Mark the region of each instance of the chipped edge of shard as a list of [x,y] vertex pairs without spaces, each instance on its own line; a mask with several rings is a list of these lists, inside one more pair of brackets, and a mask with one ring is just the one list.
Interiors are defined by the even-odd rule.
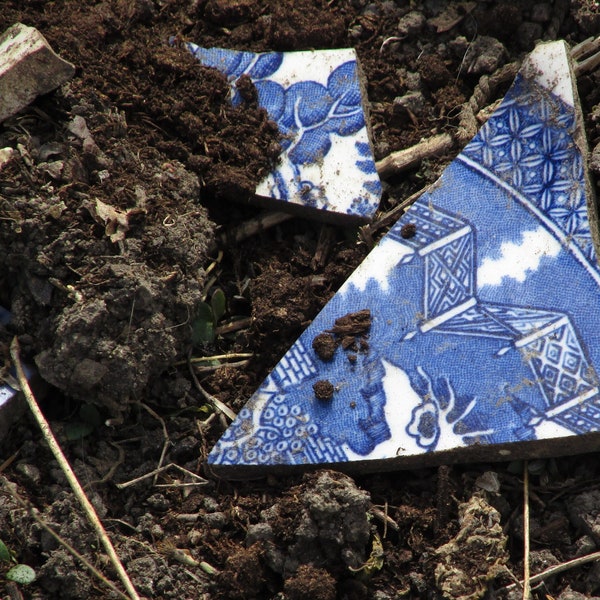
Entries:
[[[523,457],[536,458],[580,453],[596,450],[600,436],[599,431],[562,437],[544,438],[540,440],[514,441],[491,444],[476,444],[432,452],[394,457],[352,460],[347,462],[336,462],[301,464],[217,464],[207,459],[205,466],[210,473],[229,479],[244,479],[262,477],[268,474],[289,474],[322,468],[334,468],[349,472],[379,472],[437,465],[443,463],[474,462],[485,460],[512,460]],[[583,160],[587,211],[591,234],[596,248],[598,247],[597,214],[587,164],[588,151],[574,75],[566,44],[562,41],[562,48],[556,44],[547,55],[555,53],[556,57],[543,59],[544,54],[532,54],[525,62],[520,72],[524,79],[535,79],[538,86],[556,95],[573,110],[576,126],[572,136]],[[571,81],[556,82],[539,68],[545,63],[551,62],[561,59]],[[255,407],[261,406],[260,400],[256,401],[256,394],[264,387],[264,381],[248,402],[255,400]],[[541,44],[536,48],[541,52],[546,44]],[[259,418],[261,414],[253,413],[254,418]],[[289,354],[288,349],[282,360]]]

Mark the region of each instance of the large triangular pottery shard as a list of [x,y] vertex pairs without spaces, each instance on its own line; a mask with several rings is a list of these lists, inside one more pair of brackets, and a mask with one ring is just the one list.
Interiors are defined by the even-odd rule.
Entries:
[[259,104],[277,124],[282,135],[282,153],[276,167],[256,188],[256,198],[259,203],[275,209],[334,222],[371,220],[378,207],[382,190],[372,153],[365,115],[366,95],[363,89],[360,69],[354,49],[257,53],[200,47],[186,42],[187,49],[205,66],[216,68],[226,75],[230,83],[233,105],[243,102],[235,84],[242,75],[249,76],[256,87]]
[[597,226],[586,170],[585,140],[567,48],[563,41],[539,45],[529,57],[500,106],[434,186],[422,196],[379,243],[274,369],[210,453],[207,463],[224,476],[260,475],[266,467],[333,464],[340,468],[373,471],[462,460],[502,459],[567,454],[596,448],[600,438],[600,275],[590,225]]

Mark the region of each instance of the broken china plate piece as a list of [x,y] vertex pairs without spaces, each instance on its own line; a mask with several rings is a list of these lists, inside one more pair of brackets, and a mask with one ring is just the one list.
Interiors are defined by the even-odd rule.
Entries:
[[257,53],[200,47],[192,43],[185,43],[188,50],[205,66],[216,68],[226,75],[231,87],[232,102],[235,106],[243,101],[235,83],[244,75],[249,76],[257,90],[259,104],[277,124],[282,135],[280,160],[273,171],[257,186],[256,195],[261,204],[280,210],[293,212],[327,221],[370,221],[378,208],[382,190],[371,149],[365,114],[366,95],[361,84],[360,69],[354,49]]
[[558,42],[539,45],[526,61],[502,103],[465,149],[385,236],[272,371],[210,453],[207,464],[220,475],[231,477],[261,475],[266,467],[302,465],[334,465],[347,470],[374,471],[447,462],[558,455],[589,450],[597,446],[600,421],[600,309],[600,273],[589,223],[597,225],[586,168],[583,127],[566,44]]

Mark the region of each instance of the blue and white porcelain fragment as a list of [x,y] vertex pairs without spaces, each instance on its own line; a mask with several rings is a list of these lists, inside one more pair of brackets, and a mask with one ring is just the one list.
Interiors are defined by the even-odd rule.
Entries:
[[[357,269],[266,379],[210,453],[207,463],[220,474],[235,477],[262,473],[265,467],[332,464],[340,468],[373,471],[462,460],[504,459],[567,454],[598,448],[600,424],[600,271],[592,238],[597,225],[586,169],[586,153],[581,116],[566,45],[562,41],[539,45],[528,58],[500,106],[435,185],[415,203]],[[356,347],[339,345],[330,360],[322,360],[312,347],[314,338],[325,331],[336,332],[336,321],[346,314],[370,311],[370,327]],[[332,399],[318,399],[314,386],[317,381],[331,383]]]
[[[15,422],[23,411],[23,403],[20,397],[20,392],[13,373],[6,381],[0,381],[0,441],[7,434],[9,429]],[[0,326],[5,326],[10,322],[11,316],[10,312],[0,306]],[[27,377],[31,374],[27,369]]]
[[257,89],[259,104],[277,124],[282,135],[282,152],[278,165],[257,187],[256,196],[279,210],[286,210],[328,221],[371,220],[378,207],[382,190],[371,149],[365,114],[365,96],[355,49],[256,53],[214,48],[204,48],[186,42],[187,49],[204,65],[218,69],[227,76],[231,86],[231,95],[234,106],[242,101],[235,82],[243,75],[249,76]]

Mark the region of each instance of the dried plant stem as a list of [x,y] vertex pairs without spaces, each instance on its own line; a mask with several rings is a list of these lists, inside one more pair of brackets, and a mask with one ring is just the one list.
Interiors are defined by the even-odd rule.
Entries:
[[15,336],[12,341],[10,348],[11,357],[14,363],[22,393],[41,430],[43,436],[64,473],[70,486],[85,512],[93,528],[99,537],[129,596],[133,600],[141,600],[121,562],[93,506],[87,497],[84,491],[58,443],[48,423],[40,409],[28,383],[20,358],[19,339]]
[[189,370],[195,385],[198,390],[207,401],[213,405],[215,409],[216,409],[233,421],[236,417],[236,415],[227,405],[217,398],[206,391],[201,385],[194,371],[192,364],[190,362],[189,366]]
[[122,592],[109,580],[99,571],[82,555],[72,546],[49,526],[37,513],[33,506],[25,500],[9,485],[5,484],[3,487],[17,503],[29,513],[34,520],[62,546],[86,567],[91,573],[108,587],[122,599],[129,600],[129,597]]
[[[588,555],[582,556],[551,567],[535,575],[531,576],[529,581],[530,585],[538,583],[548,578],[570,569],[584,565],[590,562],[600,561],[600,551],[597,551]],[[525,582],[523,581],[516,584],[512,584],[501,589],[504,591],[509,591],[517,587],[517,586],[524,587]]]
[[524,461],[523,474],[523,493],[524,497],[523,502],[523,529],[524,549],[523,568],[524,572],[523,581],[523,600],[530,600],[531,596],[530,554],[530,521],[529,498],[529,480],[528,461]]

